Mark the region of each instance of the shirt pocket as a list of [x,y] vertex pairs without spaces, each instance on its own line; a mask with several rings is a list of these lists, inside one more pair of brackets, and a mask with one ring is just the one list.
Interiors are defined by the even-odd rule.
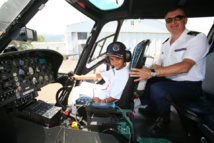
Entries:
[[172,59],[174,62],[175,63],[181,62],[183,60],[183,56],[186,50],[186,48],[181,48],[184,50],[178,49],[174,50],[173,53],[173,58]]

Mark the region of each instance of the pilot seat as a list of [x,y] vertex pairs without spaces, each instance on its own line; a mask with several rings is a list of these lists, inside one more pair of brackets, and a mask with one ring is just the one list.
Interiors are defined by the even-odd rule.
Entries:
[[181,120],[182,126],[183,124],[184,129],[188,134],[189,135],[193,134],[197,135],[201,137],[201,141],[205,143],[210,142],[214,142],[214,90],[214,75],[213,77],[214,69],[214,25],[213,25],[208,35],[208,41],[210,45],[210,50],[206,57],[206,72],[205,79],[202,83],[202,86],[204,93],[200,98],[194,100],[188,101],[177,102],[173,103],[173,105],[179,114]]
[[[79,116],[84,118],[87,122],[87,126],[88,130],[104,133],[112,134],[113,135],[121,142],[133,142],[134,136],[134,132],[132,122],[131,120],[135,117],[133,115],[134,103],[134,99],[138,97],[138,93],[137,89],[138,85],[139,82],[134,82],[134,78],[129,76],[128,80],[125,87],[123,91],[120,99],[114,103],[98,103],[88,102],[82,106],[84,108],[80,109],[78,109]],[[133,57],[131,59],[131,52],[129,51],[126,52],[126,62],[130,62],[129,66],[129,70],[131,70],[131,68],[142,68],[144,65],[146,61],[145,55],[144,54],[150,43],[150,40],[143,40],[135,46],[133,53]]]

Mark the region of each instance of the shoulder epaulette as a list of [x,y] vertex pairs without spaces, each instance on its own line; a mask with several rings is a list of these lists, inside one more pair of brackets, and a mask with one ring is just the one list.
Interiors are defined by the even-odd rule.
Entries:
[[169,38],[168,38],[161,44],[163,44],[169,40]]
[[190,35],[195,36],[201,32],[194,31],[190,31],[186,34]]

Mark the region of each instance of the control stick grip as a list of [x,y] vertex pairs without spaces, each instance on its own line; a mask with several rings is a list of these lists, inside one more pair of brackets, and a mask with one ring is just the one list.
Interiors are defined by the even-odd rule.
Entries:
[[74,76],[74,72],[70,71],[69,73],[68,71],[68,77],[70,77]]

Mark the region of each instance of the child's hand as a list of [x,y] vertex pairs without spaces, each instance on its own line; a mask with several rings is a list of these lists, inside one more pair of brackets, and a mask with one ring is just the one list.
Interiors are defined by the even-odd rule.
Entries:
[[71,70],[68,74],[68,77],[73,77],[74,76],[74,72],[72,71]]
[[71,78],[75,78],[73,79],[78,80],[78,76],[79,78],[80,76],[73,74],[75,73],[71,71],[71,72],[68,73],[68,76]]
[[75,80],[79,80],[80,76],[79,75],[75,75],[75,73],[73,77]]

